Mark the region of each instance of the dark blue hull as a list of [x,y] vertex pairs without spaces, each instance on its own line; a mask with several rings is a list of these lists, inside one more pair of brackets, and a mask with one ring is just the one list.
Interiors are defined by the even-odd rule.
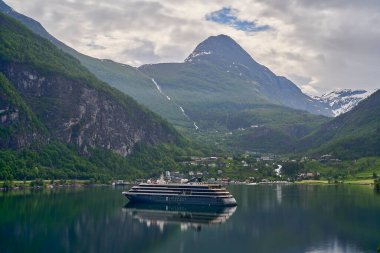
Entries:
[[132,195],[126,194],[127,198],[132,202],[145,203],[151,203],[175,205],[198,205],[221,206],[237,206],[236,201],[233,197],[231,198],[207,197],[193,196],[171,195]]

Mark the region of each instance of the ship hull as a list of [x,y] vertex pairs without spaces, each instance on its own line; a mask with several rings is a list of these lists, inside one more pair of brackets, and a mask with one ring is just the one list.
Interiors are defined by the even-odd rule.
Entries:
[[151,203],[175,205],[198,205],[221,206],[237,206],[236,200],[232,197],[227,198],[209,197],[190,196],[174,195],[137,195],[125,193],[126,197],[132,202],[145,203]]

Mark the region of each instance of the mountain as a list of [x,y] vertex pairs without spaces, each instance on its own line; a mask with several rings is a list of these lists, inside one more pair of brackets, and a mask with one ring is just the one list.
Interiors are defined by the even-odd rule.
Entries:
[[312,147],[311,153],[318,154],[326,154],[330,153],[337,156],[345,159],[349,159],[367,156],[376,156],[380,155],[380,91],[378,90],[367,98],[363,100],[355,107],[351,110],[322,125],[317,131],[303,139],[299,146],[307,149]]
[[[140,71],[149,76],[157,83],[164,94],[181,107],[186,114],[201,131],[205,131],[209,134],[201,134],[198,140],[204,142],[217,143],[228,148],[232,147],[244,150],[277,151],[288,149],[292,150],[296,139],[304,137],[322,123],[327,121],[326,117],[315,115],[305,111],[309,109],[315,113],[331,115],[324,103],[314,100],[302,93],[298,87],[283,77],[278,77],[265,67],[256,62],[233,40],[229,37],[224,35],[210,37],[196,47],[183,63],[168,63],[144,65],[139,67]],[[274,140],[273,136],[277,136],[275,142],[265,141],[265,146],[263,140]]]
[[296,109],[308,111],[314,114],[329,116],[332,114],[322,104],[306,95],[293,83],[284,77],[276,75],[266,67],[258,63],[238,44],[231,38],[225,35],[220,35],[216,36],[211,36],[197,46],[195,49],[185,61],[191,65],[212,65],[218,68],[226,75],[232,76],[237,84],[235,86],[238,90],[239,86],[239,82],[244,82],[249,83],[257,89],[253,91],[251,95],[258,93],[259,97],[264,97],[269,103],[285,106]]
[[[259,64],[233,40],[229,37],[224,35],[210,37],[197,46],[184,63],[168,63],[144,65],[138,68],[148,76],[152,77],[161,87],[162,91],[182,106],[187,114],[191,119],[207,128],[221,117],[225,117],[230,113],[252,108],[256,105],[278,105],[323,115],[332,115],[330,111],[326,109],[324,104],[309,97],[301,92],[297,86],[285,78],[277,76],[267,68]],[[207,122],[210,117],[212,122]]]
[[[315,114],[319,114],[329,116],[333,114],[321,104],[301,92],[299,88],[284,77],[279,77],[274,74],[267,68],[254,61],[251,56],[240,47],[237,43],[227,36],[223,35],[218,36],[212,36],[197,46],[196,48],[185,61],[185,63],[191,63],[202,61],[210,61],[220,66],[224,65],[223,71],[233,74],[238,74],[229,79],[238,79],[233,81],[236,82],[248,82],[252,82],[254,87],[257,82],[259,90],[254,93],[263,93],[258,96],[268,97],[271,103],[282,105],[297,109],[305,110]],[[158,90],[156,84],[152,81],[152,77],[143,74],[137,69],[127,65],[118,63],[108,60],[101,60],[86,56],[77,52],[52,36],[37,22],[30,18],[18,13],[1,1],[0,2],[0,11],[19,20],[39,35],[48,39],[60,48],[80,60],[82,64],[92,72],[100,79],[119,89],[135,98],[139,102],[173,122],[177,125],[188,126],[193,124],[183,112],[181,109],[181,104],[177,104],[170,100]],[[214,51],[212,55],[207,53]],[[214,82],[220,81],[217,78]]]
[[[120,169],[123,175],[127,175],[129,167],[123,157],[127,157],[136,150],[141,150],[145,147],[152,147],[165,144],[175,144],[182,143],[182,137],[170,124],[159,116],[138,104],[135,100],[98,79],[79,63],[79,61],[59,49],[47,40],[37,35],[15,20],[0,13],[0,158],[0,178],[4,179],[3,173],[12,162],[14,169],[24,168],[22,174],[34,165],[51,167],[58,166],[66,172],[74,173],[96,173]],[[8,163],[2,163],[8,159],[12,160]],[[51,170],[45,170],[49,173],[56,173]],[[62,168],[62,163],[67,168]]]
[[[212,36],[200,43],[182,63],[168,63],[145,65],[137,68],[107,60],[102,60],[83,55],[54,38],[36,21],[16,12],[0,0],[0,11],[20,21],[35,33],[49,41],[34,37],[18,25],[1,16],[4,28],[11,24],[18,34],[9,35],[12,31],[5,29],[0,31],[5,40],[1,42],[0,109],[0,143],[1,147],[23,148],[34,144],[47,145],[57,140],[65,145],[73,145],[84,155],[93,147],[113,150],[122,155],[128,155],[138,143],[176,143],[180,137],[165,121],[138,105],[134,100],[101,82],[97,78],[128,94],[201,142],[220,143],[228,147],[252,150],[284,152],[305,150],[311,147],[314,153],[334,152],[343,157],[378,154],[378,109],[379,91],[359,103],[369,93],[361,90],[342,90],[331,92],[320,97],[312,98],[302,93],[298,87],[284,77],[278,76],[255,60],[231,38],[225,35]],[[94,74],[89,73],[73,58],[51,46],[48,41],[74,57]],[[49,48],[48,53],[36,46],[40,42]],[[100,126],[92,120],[100,115],[102,119]],[[328,116],[341,115],[332,120],[315,114]],[[115,135],[119,137],[114,141],[106,137]],[[6,40],[14,37],[18,43]]]
[[175,104],[160,93],[152,79],[142,73],[137,69],[133,67],[108,60],[98,59],[84,55],[69,47],[54,37],[46,31],[40,23],[32,19],[17,12],[0,0],[0,12],[5,14],[18,20],[35,33],[48,40],[65,52],[71,55],[80,61],[82,65],[92,72],[97,78],[105,82],[136,99],[136,101],[179,126],[189,128],[193,127],[193,123],[184,115],[178,105]]
[[349,111],[357,105],[361,101],[370,95],[372,93],[365,90],[340,89],[326,93],[321,96],[313,96],[314,99],[326,104],[330,107],[334,115],[334,116],[338,116]]
[[[202,143],[218,143],[224,146],[226,142],[233,142],[235,147],[239,147],[239,138],[234,138],[241,135],[240,128],[249,129],[243,133],[256,133],[259,129],[250,128],[251,125],[264,125],[274,131],[280,131],[287,140],[294,140],[294,131],[298,137],[302,137],[315,129],[315,126],[328,119],[317,116],[305,116],[304,110],[311,111],[316,114],[320,114],[332,116],[331,112],[326,109],[324,104],[314,100],[302,93],[298,87],[285,78],[277,76],[268,69],[254,61],[237,43],[227,36],[223,35],[211,37],[200,44],[188,58],[182,63],[147,65],[137,68],[107,60],[101,60],[86,56],[77,52],[51,36],[39,23],[14,11],[3,3],[0,7],[1,11],[16,18],[39,35],[48,39],[64,51],[75,57],[98,78],[103,81],[131,96],[139,102],[168,120],[184,133],[192,138]],[[298,118],[294,123],[296,130],[291,126],[292,123],[284,119],[283,115],[292,115],[288,118]],[[250,134],[252,147],[257,147],[256,134]],[[263,131],[269,135],[260,134],[261,138],[269,137],[271,131]],[[271,146],[276,149],[276,144]]]

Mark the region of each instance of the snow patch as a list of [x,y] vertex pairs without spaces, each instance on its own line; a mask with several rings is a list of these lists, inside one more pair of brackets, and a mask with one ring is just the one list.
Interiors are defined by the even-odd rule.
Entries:
[[158,91],[162,94],[163,94],[163,93],[160,86],[158,84],[154,79],[154,78],[151,79],[152,81],[155,85]]
[[[185,113],[185,111],[182,106],[179,106],[180,109],[182,113],[187,119],[191,120],[189,116]],[[199,128],[195,122],[193,120],[193,123],[195,130],[198,130]]]
[[190,62],[194,59],[200,56],[205,55],[209,55],[213,53],[210,51],[198,51],[200,52],[194,51],[189,57],[185,59],[185,62]]
[[[172,101],[170,97],[164,93],[158,83],[156,82],[154,78],[151,79],[154,84],[161,95],[165,96],[167,100]],[[174,104],[178,106],[182,113],[188,120],[192,121],[189,116],[185,113],[185,111],[183,107],[178,105],[177,103],[173,101]],[[193,123],[195,130],[198,130],[199,128],[193,120]]]
[[324,103],[329,106],[335,116],[345,113],[349,111],[355,107],[359,102],[366,98],[374,92],[369,92],[365,90],[340,89],[326,93],[321,96],[313,96],[314,99],[320,102]]

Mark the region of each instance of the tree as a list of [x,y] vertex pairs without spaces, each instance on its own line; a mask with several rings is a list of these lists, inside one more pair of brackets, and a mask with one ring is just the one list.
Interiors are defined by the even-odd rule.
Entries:
[[374,182],[375,190],[379,192],[380,190],[380,178],[378,178],[374,180]]
[[295,176],[304,169],[304,165],[296,162],[286,162],[288,163],[284,163],[281,170],[283,174],[287,175],[288,176]]
[[11,179],[7,179],[3,182],[3,186],[2,186],[3,188],[9,190],[7,189],[12,189],[14,184],[13,185],[13,180]]

